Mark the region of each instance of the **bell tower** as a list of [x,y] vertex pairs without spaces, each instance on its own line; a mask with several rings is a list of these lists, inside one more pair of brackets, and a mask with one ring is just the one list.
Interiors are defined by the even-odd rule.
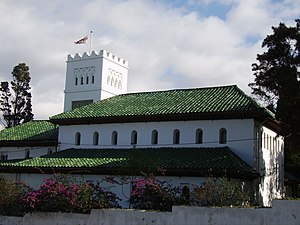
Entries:
[[102,49],[99,53],[94,51],[89,54],[85,52],[83,55],[77,54],[73,57],[72,55],[68,55],[67,61],[66,78],[65,88],[64,112],[98,101],[117,95],[127,93],[128,63],[127,61]]

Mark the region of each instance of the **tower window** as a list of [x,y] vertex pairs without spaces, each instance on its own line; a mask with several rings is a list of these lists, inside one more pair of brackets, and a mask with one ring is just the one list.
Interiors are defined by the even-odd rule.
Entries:
[[151,144],[156,145],[154,144],[158,144],[158,131],[157,130],[153,130],[152,132],[151,139]]
[[137,131],[133,130],[135,131],[132,131],[131,136],[131,145],[136,145],[137,143]]
[[84,83],[84,79],[85,78],[81,77],[81,85],[85,84]]
[[117,145],[118,133],[115,131],[112,132],[111,143],[113,145]]
[[95,77],[93,75],[92,77],[92,82],[90,83],[94,84],[95,80],[94,81]]
[[179,144],[180,142],[180,131],[177,129],[176,128],[173,132],[173,144]]
[[225,128],[221,128],[219,132],[219,144],[226,144],[227,142],[227,132]]
[[75,80],[75,84],[77,87],[78,83],[78,77],[76,77]]
[[196,130],[196,134],[195,143],[198,144],[202,144],[203,142],[203,133],[202,129],[198,129]]
[[75,135],[75,145],[80,145],[81,143],[81,135],[78,131]]
[[86,84],[90,83],[89,82],[89,77],[87,75],[86,80]]
[[98,132],[94,132],[93,137],[93,145],[98,145],[99,143],[99,133]]

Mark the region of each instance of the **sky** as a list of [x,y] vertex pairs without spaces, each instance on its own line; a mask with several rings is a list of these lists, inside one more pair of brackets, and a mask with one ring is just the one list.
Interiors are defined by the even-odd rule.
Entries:
[[92,40],[92,50],[99,51],[103,49],[129,61],[129,70],[128,91],[133,92],[228,85],[235,84],[250,96],[251,90],[247,85],[255,80],[250,65],[256,62],[256,56],[264,51],[261,46],[263,40],[267,35],[272,34],[272,26],[278,26],[281,21],[288,26],[295,26],[295,19],[300,18],[300,0],[84,0],[0,0],[0,28],[1,32],[0,40],[2,44],[0,54],[0,81],[11,81],[13,67],[24,62],[30,67],[32,100],[34,119],[46,119],[63,111],[66,66],[67,54],[83,53],[89,50],[89,44],[75,45],[74,42],[93,31]]

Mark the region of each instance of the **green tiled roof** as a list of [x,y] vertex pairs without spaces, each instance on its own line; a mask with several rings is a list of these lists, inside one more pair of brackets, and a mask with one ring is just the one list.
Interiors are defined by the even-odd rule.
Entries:
[[37,121],[32,121],[13,127],[5,129],[1,131],[0,132],[0,146],[4,146],[3,145],[24,142],[32,143],[35,142],[57,142],[58,132],[58,125],[56,125],[48,121],[40,120],[35,120]]
[[102,171],[135,171],[140,171],[151,170],[156,171],[160,168],[166,170],[166,173],[170,173],[186,175],[188,173],[197,176],[212,174],[227,175],[233,177],[254,178],[257,174],[249,165],[242,160],[227,147],[220,148],[152,148],[130,149],[70,149],[35,158],[29,159],[14,163],[4,162],[0,163],[0,167],[17,168],[23,170],[33,168],[39,168],[39,170],[49,169],[52,171],[63,169],[67,169],[70,171],[97,171],[98,174]]
[[178,115],[183,116],[195,116],[198,118],[214,114],[231,115],[251,114],[255,113],[269,117],[273,116],[243,92],[235,85],[225,86],[204,88],[186,89],[180,89],[161,91],[125,94],[112,97],[77,109],[56,115],[50,118],[52,122],[60,124],[87,122],[91,123],[108,122],[120,122],[120,120],[127,121],[131,119],[136,121],[141,120],[155,120],[154,118],[162,120]]

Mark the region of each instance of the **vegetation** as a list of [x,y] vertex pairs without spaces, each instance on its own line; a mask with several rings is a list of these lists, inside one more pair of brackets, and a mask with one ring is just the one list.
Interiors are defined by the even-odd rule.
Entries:
[[25,63],[21,63],[13,68],[12,75],[13,79],[10,83],[6,81],[0,83],[0,94],[1,92],[0,101],[0,109],[2,113],[2,125],[7,128],[15,126],[33,120],[32,106],[31,101],[32,96],[29,90],[31,89],[30,84],[31,76],[30,78],[29,67]]
[[199,206],[237,206],[241,207],[250,205],[250,197],[248,193],[244,189],[243,191],[243,186],[237,183],[232,182],[225,178],[216,179],[208,178],[205,183],[201,186],[195,186],[194,189],[192,199],[192,205]]
[[[284,23],[280,23],[278,27],[272,27],[273,34],[267,36],[261,46],[267,50],[262,54],[257,54],[257,63],[252,64],[252,68],[255,78],[254,83],[250,83],[249,85],[252,89],[253,94],[265,102],[269,109],[275,112],[276,118],[280,121],[283,134],[285,136],[286,154],[286,162],[287,170],[300,178],[300,116],[300,21],[298,18],[295,27],[287,27]],[[294,173],[298,171],[298,174]]]
[[[83,213],[89,213],[91,209],[112,208],[120,208],[118,202],[120,200],[115,193],[100,187],[100,183],[94,184],[69,180],[64,177],[58,176],[44,180],[43,184],[36,190],[35,190],[20,182],[12,182],[0,176],[0,215],[21,216],[26,213],[37,212],[60,212]],[[191,193],[186,186],[181,191],[178,187],[174,187],[168,182],[159,180],[152,175],[150,176],[131,180],[133,186],[130,201],[132,208],[137,209],[163,211],[171,211],[173,205],[210,206],[237,206],[241,207],[249,205],[249,195],[242,191],[242,186],[231,182],[224,178],[214,179],[210,178],[201,186],[195,186]],[[109,178],[115,184],[117,184],[114,178]]]
[[135,209],[153,210],[162,211],[172,211],[172,206],[178,204],[178,199],[177,197],[179,193],[179,189],[176,187],[172,187],[169,183],[160,181],[151,175],[150,177],[141,178],[133,180],[133,187],[132,194],[130,200],[131,205]]

